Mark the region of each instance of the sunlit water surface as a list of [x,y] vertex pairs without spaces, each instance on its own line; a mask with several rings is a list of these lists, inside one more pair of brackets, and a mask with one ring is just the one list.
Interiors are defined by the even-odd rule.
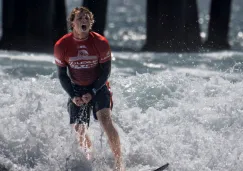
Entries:
[[[243,94],[242,53],[230,51],[200,54],[130,53],[114,52],[112,72],[110,79],[114,99],[113,120],[120,134],[124,158],[128,171],[144,171],[168,162],[170,163],[170,170],[177,171],[241,171],[243,167],[243,107],[242,100]],[[1,65],[0,78],[0,163],[11,170],[32,171],[84,170],[109,171],[113,165],[112,155],[107,142],[106,136],[101,136],[102,132],[98,123],[91,119],[91,125],[89,131],[93,140],[96,160],[91,163],[86,161],[75,137],[75,133],[69,125],[69,118],[66,108],[67,96],[56,77],[55,68],[52,56],[43,54],[31,54],[15,52],[1,51],[0,60]]]

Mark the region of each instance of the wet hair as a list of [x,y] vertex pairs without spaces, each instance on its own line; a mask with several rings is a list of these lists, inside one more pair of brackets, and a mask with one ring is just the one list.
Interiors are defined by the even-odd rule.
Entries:
[[90,18],[91,23],[90,24],[90,31],[94,23],[94,16],[92,12],[87,8],[82,6],[79,7],[77,7],[73,8],[73,9],[70,14],[67,21],[68,22],[68,26],[71,31],[73,30],[72,23],[74,20],[75,16],[77,12],[83,12],[87,14],[88,14],[88,15]]

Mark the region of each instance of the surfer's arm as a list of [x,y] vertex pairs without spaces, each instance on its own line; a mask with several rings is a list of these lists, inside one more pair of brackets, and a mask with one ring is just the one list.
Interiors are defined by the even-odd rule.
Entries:
[[96,81],[94,82],[92,91],[92,95],[95,95],[106,83],[110,75],[111,69],[111,60],[108,61],[103,63],[100,63],[100,68],[101,66],[102,73]]
[[73,99],[75,95],[71,81],[71,80],[67,73],[67,67],[61,67],[57,65],[57,74],[60,81],[61,85],[63,88],[71,98],[72,99]]

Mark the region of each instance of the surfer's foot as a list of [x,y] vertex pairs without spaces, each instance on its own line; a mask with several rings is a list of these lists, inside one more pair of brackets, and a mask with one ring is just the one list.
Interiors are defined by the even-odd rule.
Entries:
[[115,171],[125,171],[125,168],[123,164],[122,159],[119,159],[115,161],[114,170]]
[[92,151],[88,149],[86,149],[85,154],[87,160],[92,160],[93,158]]
[[89,161],[93,159],[93,152],[92,148],[82,147],[81,148],[87,160],[89,160]]

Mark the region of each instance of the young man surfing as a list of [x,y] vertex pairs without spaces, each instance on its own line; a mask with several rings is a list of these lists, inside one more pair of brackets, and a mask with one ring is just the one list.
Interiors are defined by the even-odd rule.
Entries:
[[70,117],[70,122],[74,127],[79,136],[79,142],[81,147],[86,149],[91,149],[92,146],[91,141],[86,131],[89,125],[90,114],[92,108],[94,116],[99,122],[107,136],[110,147],[114,155],[115,163],[115,171],[124,171],[122,159],[119,135],[112,122],[111,115],[111,94],[107,85],[107,80],[110,75],[111,65],[111,52],[110,47],[106,38],[92,31],[91,31],[94,20],[93,13],[84,7],[76,7],[71,12],[69,18],[68,23],[72,32],[65,35],[56,42],[54,49],[55,62],[57,66],[58,76],[62,86],[69,96],[68,106],[68,110]]

